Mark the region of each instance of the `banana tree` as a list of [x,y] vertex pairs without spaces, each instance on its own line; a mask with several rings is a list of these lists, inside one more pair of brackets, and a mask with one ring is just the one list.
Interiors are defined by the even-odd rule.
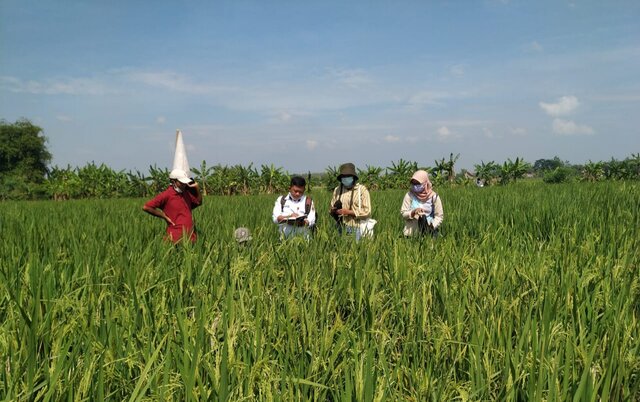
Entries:
[[251,193],[255,188],[254,184],[258,182],[259,175],[257,171],[253,168],[253,163],[250,163],[249,166],[245,167],[239,164],[232,167],[232,174],[233,180],[231,183],[232,188],[232,192],[241,194],[246,195]]
[[387,173],[385,176],[384,181],[388,188],[401,188],[407,185],[412,175],[418,168],[417,162],[413,161],[407,161],[401,158],[396,165],[396,163],[392,161],[391,166],[386,168]]
[[530,164],[521,159],[518,156],[514,162],[510,159],[503,163],[500,174],[501,182],[502,184],[506,184],[513,180],[514,182],[518,179],[522,178],[527,172],[530,168]]
[[337,183],[336,179],[339,173],[338,167],[334,166],[328,166],[325,168],[325,172],[322,178],[322,182],[326,189],[330,190],[336,187]]
[[589,163],[585,164],[582,171],[582,180],[592,182],[601,181],[604,177],[604,168],[602,162],[593,162],[589,159]]
[[381,185],[380,175],[382,171],[382,168],[373,166],[366,165],[366,169],[357,169],[359,181],[370,189],[380,189]]
[[150,187],[153,194],[158,193],[162,191],[166,188],[169,183],[169,170],[166,168],[159,168],[155,165],[149,167],[149,171]]
[[201,188],[202,193],[204,196],[208,195],[208,178],[214,171],[216,167],[207,167],[206,161],[204,160],[200,163],[200,168],[191,168],[192,172],[196,174],[196,178]]
[[484,184],[489,185],[495,184],[496,180],[500,175],[501,168],[498,164],[493,161],[486,163],[485,164],[482,160],[480,165],[474,165],[476,172],[476,177],[481,180]]
[[453,153],[450,153],[449,161],[445,163],[445,167],[447,174],[449,183],[452,183],[455,179],[455,164],[459,158],[461,154],[457,154],[454,158]]
[[72,168],[69,164],[66,168],[62,168],[55,166],[48,171],[46,183],[47,194],[55,200],[66,200],[78,197],[81,189],[81,182],[77,175],[76,170]]
[[287,174],[286,175],[281,167],[276,167],[272,164],[268,165],[261,165],[261,169],[259,177],[260,185],[260,191],[269,194],[284,191],[287,187],[289,178]]

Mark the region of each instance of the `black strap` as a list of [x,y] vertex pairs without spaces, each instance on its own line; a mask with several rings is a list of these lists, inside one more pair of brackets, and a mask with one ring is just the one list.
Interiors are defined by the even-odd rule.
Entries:
[[305,202],[305,215],[307,215],[308,216],[311,210],[312,201],[311,197],[307,196]]
[[[352,189],[352,193],[351,195],[349,209],[352,210],[353,210],[353,202],[356,184],[355,183]],[[338,198],[338,200],[340,200],[343,193],[343,184],[340,184],[340,190]]]
[[[311,208],[312,201],[311,197],[307,196],[306,195],[305,206],[305,215],[309,215]],[[281,203],[281,212],[283,212],[285,204],[286,204],[286,199],[288,195],[285,195],[281,197],[280,205]]]
[[281,198],[281,212],[283,212],[286,201],[286,197],[289,195],[283,195]]

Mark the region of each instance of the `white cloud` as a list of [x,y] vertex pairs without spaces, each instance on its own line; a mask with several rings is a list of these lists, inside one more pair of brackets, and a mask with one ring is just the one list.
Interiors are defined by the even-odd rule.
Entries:
[[316,140],[310,139],[306,141],[306,143],[307,149],[312,150],[316,149],[318,145],[318,143]]
[[539,106],[548,114],[554,117],[566,115],[576,110],[579,105],[578,99],[574,96],[563,96],[555,103],[551,103],[539,102]]
[[543,52],[544,50],[543,46],[538,42],[537,41],[533,41],[528,45],[527,49],[532,52]]
[[515,128],[511,128],[511,133],[518,136],[524,136],[527,134],[527,130],[525,128],[517,127]]
[[441,126],[437,131],[437,135],[439,140],[443,141],[448,139],[451,138],[452,134],[448,127],[444,126]]
[[590,135],[594,134],[594,130],[590,127],[585,125],[579,125],[572,121],[557,118],[553,120],[553,132],[560,135]]
[[114,92],[98,79],[92,78],[73,78],[54,80],[37,81],[35,80],[23,80],[19,78],[7,76],[2,76],[0,79],[0,88],[4,88],[11,92],[20,93],[55,95],[61,94],[68,95],[100,95]]
[[454,76],[462,76],[465,74],[465,70],[463,65],[459,64],[457,65],[451,66],[449,70],[450,74]]
[[351,88],[358,88],[364,86],[368,84],[372,81],[369,75],[365,70],[359,69],[330,69],[329,72],[331,76],[335,78],[338,82]]
[[280,112],[278,116],[279,120],[282,122],[287,122],[291,120],[292,119],[292,115],[286,112]]
[[441,103],[441,100],[447,99],[452,97],[450,94],[442,92],[428,91],[421,91],[410,96],[407,102],[409,106],[435,105]]
[[127,78],[132,81],[155,87],[163,88],[179,92],[184,92],[189,93],[200,94],[208,92],[207,88],[201,85],[195,83],[188,77],[184,75],[169,71],[157,72],[130,72],[127,74]]
[[400,141],[400,137],[391,135],[388,135],[384,137],[384,141],[389,143],[393,143],[398,142]]
[[495,135],[491,129],[484,127],[482,130],[485,137],[488,138],[495,138]]

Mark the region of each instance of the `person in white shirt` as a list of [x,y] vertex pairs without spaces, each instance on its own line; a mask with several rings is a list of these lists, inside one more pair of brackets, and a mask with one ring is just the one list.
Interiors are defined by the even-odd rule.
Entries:
[[273,222],[278,225],[278,229],[282,238],[288,238],[295,235],[301,235],[308,239],[315,226],[316,218],[316,213],[312,198],[305,195],[306,181],[303,177],[297,176],[293,176],[291,180],[288,194],[278,197],[274,205],[272,216]]

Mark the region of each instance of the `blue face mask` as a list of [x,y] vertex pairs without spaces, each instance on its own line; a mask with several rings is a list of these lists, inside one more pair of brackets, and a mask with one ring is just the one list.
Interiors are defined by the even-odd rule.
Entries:
[[348,176],[346,177],[342,177],[341,179],[341,183],[346,187],[352,187],[354,183],[354,179],[352,176]]
[[420,193],[424,191],[425,187],[423,184],[413,184],[412,187],[412,191],[415,193]]

